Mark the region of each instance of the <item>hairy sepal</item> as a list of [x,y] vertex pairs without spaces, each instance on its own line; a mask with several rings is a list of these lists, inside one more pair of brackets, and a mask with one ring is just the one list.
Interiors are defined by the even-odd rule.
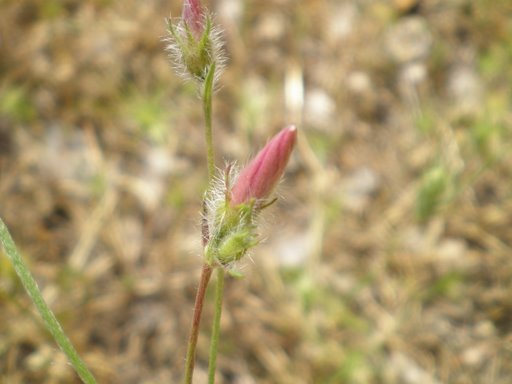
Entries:
[[217,207],[214,220],[210,225],[211,235],[210,239],[205,249],[205,256],[206,260],[210,265],[215,264],[219,264],[223,266],[229,266],[233,263],[240,260],[250,249],[257,245],[259,241],[256,232],[255,218],[256,214],[256,210],[254,202],[243,204],[236,206],[231,206],[229,200],[224,200],[222,204]]

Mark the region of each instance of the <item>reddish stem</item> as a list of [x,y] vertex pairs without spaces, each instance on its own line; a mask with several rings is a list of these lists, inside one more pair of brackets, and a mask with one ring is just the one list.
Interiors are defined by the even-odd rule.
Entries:
[[199,332],[199,328],[206,290],[212,273],[212,267],[207,264],[204,264],[202,270],[200,281],[196,295],[193,316],[189,338],[186,359],[185,384],[192,384],[192,380],[195,361],[195,354]]

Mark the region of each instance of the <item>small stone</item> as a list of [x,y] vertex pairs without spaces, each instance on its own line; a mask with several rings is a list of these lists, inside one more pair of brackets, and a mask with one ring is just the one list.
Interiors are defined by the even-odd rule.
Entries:
[[432,36],[424,19],[420,17],[408,17],[394,25],[389,31],[387,35],[386,47],[392,58],[399,63],[403,64],[415,60],[422,60],[426,58],[430,52],[432,45]]
[[355,93],[361,94],[372,90],[372,85],[371,80],[367,73],[360,71],[355,71],[350,74],[347,79],[347,83],[346,84],[349,90]]
[[412,62],[404,67],[401,73],[401,80],[412,86],[416,86],[421,83],[427,79],[427,69],[424,63],[416,62]]
[[481,345],[477,346],[474,346],[467,349],[462,353],[462,360],[464,364],[471,366],[477,366],[483,362],[488,360],[486,355],[488,354],[488,350],[485,345]]
[[466,254],[467,246],[463,240],[451,238],[447,238],[442,240],[439,244],[437,248],[437,255],[440,262],[446,264],[447,267],[462,267],[468,262],[464,256]]

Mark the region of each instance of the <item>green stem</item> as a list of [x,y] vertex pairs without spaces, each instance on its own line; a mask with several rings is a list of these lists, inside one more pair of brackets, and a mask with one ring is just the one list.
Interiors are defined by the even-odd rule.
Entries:
[[[206,263],[203,266],[199,286],[196,295],[192,323],[188,343],[185,367],[185,384],[191,384],[192,382],[195,360],[195,354],[199,332],[199,328],[206,290],[212,273],[212,267]],[[215,62],[210,67],[205,79],[202,97],[203,105],[203,111],[205,123],[205,136],[207,152],[208,188],[207,193],[214,178],[215,170],[212,125],[212,106],[213,84],[215,69]],[[203,220],[202,230],[203,246],[207,244],[209,239],[208,224]],[[207,209],[203,200],[203,210]]]
[[215,62],[211,65],[205,80],[204,86],[203,101],[203,110],[205,122],[205,134],[207,150],[208,183],[209,184],[211,183],[214,177],[215,172],[214,151],[213,145],[212,122],[212,105],[213,83],[215,71]]
[[215,295],[215,311],[212,329],[210,349],[209,369],[208,376],[208,384],[214,384],[215,382],[216,363],[218,350],[218,346],[220,331],[220,324],[222,309],[223,296],[224,280],[225,273],[223,266],[217,268],[217,277]]
[[199,285],[196,295],[193,317],[189,338],[186,358],[185,373],[185,384],[191,384],[192,382],[195,360],[195,353],[199,332],[199,328],[206,290],[212,273],[212,269],[208,264],[204,264],[203,267]]
[[35,281],[20,255],[18,250],[4,222],[0,218],[0,241],[3,245],[5,253],[12,264],[25,289],[42,317],[46,327],[49,331],[57,343],[64,352],[75,370],[84,383],[89,384],[95,384],[96,380],[85,364],[81,359],[56,318],[45,302],[39,289]]

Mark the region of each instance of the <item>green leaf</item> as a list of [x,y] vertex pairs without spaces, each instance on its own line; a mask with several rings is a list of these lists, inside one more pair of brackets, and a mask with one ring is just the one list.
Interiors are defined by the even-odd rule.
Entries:
[[60,324],[53,313],[49,308],[44,300],[36,282],[24,262],[4,222],[0,218],[0,241],[2,244],[6,255],[11,262],[16,272],[29,296],[40,314],[46,327],[62,350],[65,353],[74,369],[85,384],[95,384],[96,380],[80,357],[63,330]]

